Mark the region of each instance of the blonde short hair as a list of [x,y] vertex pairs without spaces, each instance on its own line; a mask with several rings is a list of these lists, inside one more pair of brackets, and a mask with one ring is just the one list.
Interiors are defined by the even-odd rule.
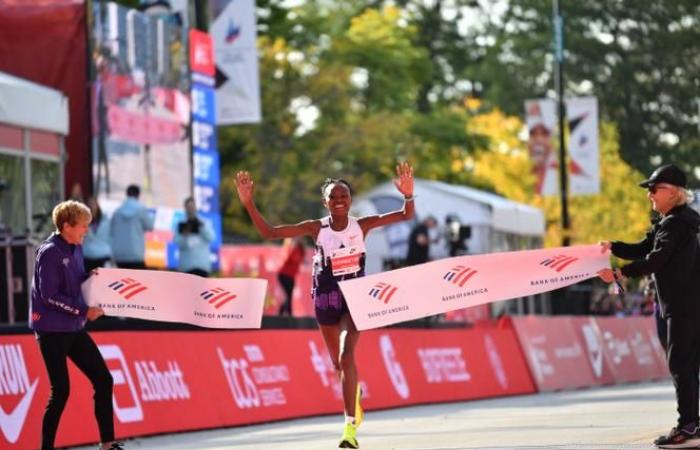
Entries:
[[90,209],[82,203],[72,200],[67,200],[56,205],[53,210],[52,215],[53,223],[59,233],[62,231],[63,226],[67,223],[74,227],[80,220],[87,220],[89,223],[92,219],[92,215]]

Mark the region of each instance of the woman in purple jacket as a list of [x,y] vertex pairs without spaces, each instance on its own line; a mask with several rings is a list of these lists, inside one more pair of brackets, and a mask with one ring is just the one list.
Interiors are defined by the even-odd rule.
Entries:
[[114,431],[112,398],[113,380],[104,360],[96,345],[84,328],[87,320],[95,320],[104,314],[101,308],[87,306],[81,291],[81,284],[90,275],[85,272],[81,245],[91,220],[91,210],[82,203],[68,200],[57,205],[52,212],[53,222],[57,231],[38,247],[31,291],[31,303],[29,311],[29,326],[36,334],[51,384],[51,393],[42,422],[42,450],[53,449],[59,421],[69,395],[68,358],[88,377],[94,388],[95,415],[97,420],[103,449],[119,450],[123,448],[121,443],[114,442]]

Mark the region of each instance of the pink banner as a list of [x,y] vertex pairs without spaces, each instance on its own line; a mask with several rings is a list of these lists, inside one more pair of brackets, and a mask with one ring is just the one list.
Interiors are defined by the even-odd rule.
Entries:
[[340,286],[345,296],[354,321],[360,331],[491,302],[527,296],[557,289],[594,277],[600,269],[609,267],[609,254],[602,253],[600,245],[590,245],[481,255],[455,257],[341,282]]
[[260,328],[267,284],[266,280],[243,278],[204,278],[184,273],[162,271],[115,269],[100,269],[98,275],[92,276],[82,285],[83,294],[90,305],[101,307],[109,315],[159,321],[187,323],[209,328]]
[[110,105],[108,109],[108,121],[111,137],[133,143],[140,144],[167,144],[181,141],[184,137],[184,126],[177,122],[170,119],[147,115],[131,111],[116,105]]

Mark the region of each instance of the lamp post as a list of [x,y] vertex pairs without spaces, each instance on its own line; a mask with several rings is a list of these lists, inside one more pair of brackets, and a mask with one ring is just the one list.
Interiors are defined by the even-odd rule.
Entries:
[[564,132],[565,122],[564,83],[563,67],[564,59],[564,25],[562,16],[560,10],[559,0],[553,0],[554,53],[554,74],[555,88],[557,95],[557,105],[559,129],[559,165],[562,227],[562,246],[570,246],[570,224],[568,208],[568,167],[566,155],[566,148]]

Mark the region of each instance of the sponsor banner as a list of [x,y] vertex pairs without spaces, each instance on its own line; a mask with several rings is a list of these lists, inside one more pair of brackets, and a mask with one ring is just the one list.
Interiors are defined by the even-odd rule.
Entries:
[[214,42],[217,70],[217,124],[222,125],[244,123],[260,122],[261,116],[258,58],[256,47],[256,37],[255,4],[254,0],[209,0],[211,23],[210,31]]
[[571,319],[567,317],[535,316],[515,317],[512,320],[514,326],[538,391],[550,391],[600,385],[600,383],[593,374],[586,351],[574,329]]
[[[277,315],[286,295],[278,279],[278,272],[285,260],[286,254],[284,246],[267,244],[263,245],[229,245],[221,246],[220,257],[221,261],[220,268],[222,276],[243,276],[267,279],[269,288],[264,313],[270,315]],[[304,259],[296,275],[294,287],[292,294],[292,315],[296,317],[314,317],[313,302],[311,298],[312,282],[312,260],[313,250],[307,248]]]
[[651,328],[647,325],[654,322],[651,317],[632,317],[621,320],[610,317],[601,317],[596,319],[601,334],[605,352],[612,369],[616,383],[634,382],[643,380],[658,379],[668,376],[667,364],[659,357],[658,351],[660,344],[656,348],[655,343],[659,344],[655,332],[650,334]]
[[215,92],[212,87],[194,82],[192,85],[191,97],[192,105],[192,115],[195,120],[206,123],[215,124]]
[[213,80],[216,73],[212,38],[209,34],[196,30],[190,30],[191,45],[190,50],[190,62],[192,79],[191,92],[192,108],[191,135],[194,187],[193,191],[198,213],[211,223],[215,236],[210,248],[213,272],[219,270],[219,252],[222,236],[220,206],[218,189],[220,182],[219,160],[216,127],[216,100]]
[[535,191],[538,195],[547,196],[556,195],[559,191],[558,157],[554,142],[557,127],[556,104],[554,100],[548,99],[534,99],[525,101],[526,122],[528,129],[528,149],[532,164],[532,169],[536,178]]
[[[91,332],[114,379],[113,395],[115,430],[118,438],[256,423],[321,414],[343,414],[341,387],[321,336],[316,330],[268,330],[256,331],[217,332],[206,331],[112,332]],[[368,410],[413,404],[461,400],[535,392],[513,330],[490,325],[466,330],[384,330],[364,333],[356,357],[364,396],[363,405]],[[49,384],[36,340],[32,335],[0,336],[0,449],[33,449],[39,446],[42,413],[49,395]],[[69,446],[99,441],[92,405],[92,389],[87,379],[70,363],[71,394],[60,424],[56,442],[58,446]]]
[[216,187],[218,187],[220,183],[220,174],[219,153],[214,151],[207,151],[201,150],[194,148],[193,153],[194,181],[196,185],[206,185]]
[[192,29],[189,31],[190,49],[190,68],[192,72],[204,74],[212,77],[215,76],[215,68],[213,46],[212,38],[205,32],[198,30]]
[[88,279],[82,286],[83,293],[89,305],[101,307],[109,315],[159,321],[187,323],[210,328],[260,328],[267,281],[259,279],[229,278],[204,278],[184,273],[159,271],[116,269],[100,269],[99,274]]
[[347,302],[354,321],[360,331],[473,306],[503,300],[532,295],[560,288],[594,277],[600,269],[609,267],[609,254],[601,252],[600,245],[588,245],[457,257],[445,259],[346,281],[339,283]]
[[112,138],[139,144],[164,144],[177,143],[183,140],[185,132],[184,127],[177,121],[166,118],[161,118],[127,110],[127,109],[114,105],[108,106],[107,120]]
[[192,121],[192,145],[196,150],[205,151],[218,151],[217,137],[216,130],[216,126],[212,124],[195,120]]
[[567,98],[566,107],[569,128],[568,141],[569,167],[570,194],[575,195],[592,195],[600,192],[599,143],[598,118],[598,106],[596,97]]
[[[567,149],[568,153],[568,166],[569,194],[574,195],[589,195],[598,193],[600,189],[598,113],[597,99],[592,97],[566,99],[567,120],[569,128]],[[525,101],[526,122],[529,134],[528,147],[536,182],[535,189],[538,194],[544,196],[559,195],[559,172],[558,149],[554,142],[558,126],[555,101],[551,99],[533,99]]]

